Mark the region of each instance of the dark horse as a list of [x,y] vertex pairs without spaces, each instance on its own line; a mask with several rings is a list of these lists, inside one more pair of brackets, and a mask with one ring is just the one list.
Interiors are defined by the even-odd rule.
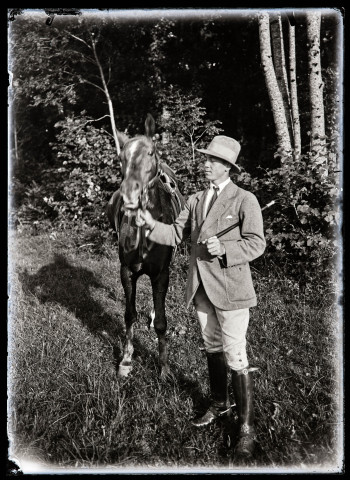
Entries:
[[112,226],[118,233],[119,256],[121,265],[120,270],[120,275],[126,299],[125,320],[126,328],[126,336],[122,360],[119,366],[118,374],[125,377],[131,370],[132,366],[133,342],[133,325],[137,320],[136,301],[136,284],[139,277],[144,274],[148,275],[151,281],[154,307],[154,328],[158,338],[160,364],[162,377],[167,376],[170,372],[168,361],[166,334],[167,324],[165,313],[165,300],[169,282],[169,268],[174,248],[153,243],[148,240],[145,228],[138,226],[135,221],[139,210],[147,208],[155,218],[169,224],[174,221],[185,202],[177,187],[174,172],[165,164],[160,161],[153,138],[155,131],[155,123],[153,117],[148,113],[145,123],[145,134],[130,139],[124,134],[118,134],[121,150],[120,159],[121,163],[122,181],[120,189],[114,193],[107,206],[107,215]]

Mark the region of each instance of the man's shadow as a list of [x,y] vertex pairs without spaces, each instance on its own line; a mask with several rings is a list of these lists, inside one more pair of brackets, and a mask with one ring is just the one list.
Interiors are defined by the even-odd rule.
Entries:
[[[86,268],[72,265],[63,255],[55,253],[53,262],[40,268],[37,273],[31,274],[26,270],[20,273],[19,277],[24,289],[38,298],[41,303],[56,302],[71,312],[81,321],[82,325],[86,326],[92,334],[97,336],[112,347],[116,372],[122,356],[122,346],[125,337],[124,316],[125,303],[120,299],[120,308],[116,303],[116,311],[113,316],[107,313],[98,301],[92,297],[92,289],[102,289],[106,290],[106,286],[98,279],[94,272]],[[198,382],[192,382],[177,366],[174,373],[180,387],[190,395],[193,401],[195,411],[202,410],[206,401],[203,396]],[[139,356],[150,357],[154,360],[153,364],[157,365],[159,361],[157,349],[151,351],[134,335],[134,357]],[[109,297],[118,304],[114,291],[109,291]],[[159,376],[159,371],[154,373]]]

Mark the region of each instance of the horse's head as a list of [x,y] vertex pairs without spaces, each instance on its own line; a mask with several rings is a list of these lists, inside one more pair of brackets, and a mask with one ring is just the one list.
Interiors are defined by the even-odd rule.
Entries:
[[145,123],[145,135],[135,137],[129,140],[124,144],[120,155],[123,180],[121,186],[121,192],[124,204],[124,209],[129,210],[135,210],[141,206],[147,196],[147,189],[150,182],[157,174],[158,164],[158,159],[155,145],[152,139],[155,132],[155,122],[152,116],[148,113]]

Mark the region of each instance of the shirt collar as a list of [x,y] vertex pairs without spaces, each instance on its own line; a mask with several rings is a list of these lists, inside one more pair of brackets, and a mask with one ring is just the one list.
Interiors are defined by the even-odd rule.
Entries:
[[[228,178],[223,182],[216,186],[219,188],[218,193],[219,195],[222,191],[231,180],[230,177]],[[214,185],[211,181],[210,184],[210,189],[213,190]]]

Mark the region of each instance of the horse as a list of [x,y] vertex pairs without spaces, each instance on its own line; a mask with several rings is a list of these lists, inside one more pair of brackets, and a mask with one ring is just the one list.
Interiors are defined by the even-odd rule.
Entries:
[[118,138],[121,150],[120,155],[120,163],[122,179],[120,187],[112,196],[107,206],[107,216],[112,227],[118,234],[118,247],[120,263],[120,277],[124,292],[126,303],[124,316],[126,331],[123,349],[123,357],[119,365],[118,372],[118,377],[125,377],[131,372],[132,368],[133,343],[134,333],[133,325],[137,322],[136,299],[136,286],[138,278],[145,273],[151,280],[154,309],[151,314],[153,325],[158,338],[159,359],[161,370],[160,377],[165,378],[171,374],[168,359],[168,349],[166,336],[167,322],[165,311],[165,301],[169,283],[169,269],[174,253],[174,248],[157,244],[148,240],[146,228],[136,225],[136,219],[140,209],[148,209],[154,218],[171,225],[184,205],[184,199],[178,188],[175,174],[167,164],[161,161],[153,138],[155,134],[155,121],[151,114],[147,114],[145,122],[145,134],[130,138],[126,135],[118,132]]

